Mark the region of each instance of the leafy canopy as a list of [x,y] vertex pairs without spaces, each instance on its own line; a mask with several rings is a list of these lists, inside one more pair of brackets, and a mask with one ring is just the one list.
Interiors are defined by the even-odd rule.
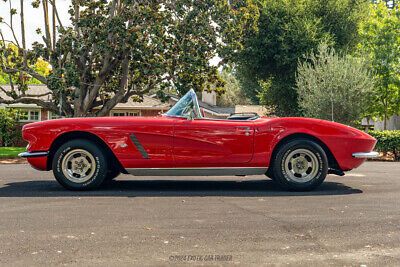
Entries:
[[299,62],[298,67],[296,81],[296,88],[298,96],[298,104],[305,116],[335,121],[346,124],[355,125],[359,124],[366,111],[367,101],[374,87],[374,80],[368,68],[363,61],[347,55],[343,55],[330,48],[325,44],[321,44],[318,48],[317,53],[309,53],[306,62]]
[[355,1],[351,0],[284,0],[280,1],[270,0],[259,0],[260,16],[258,23],[258,30],[243,44],[244,48],[237,58],[238,75],[245,92],[255,104],[259,102],[257,95],[262,91],[261,103],[275,110],[276,114],[281,116],[300,115],[297,103],[297,94],[295,88],[295,76],[298,60],[304,61],[303,55],[313,49],[317,49],[319,43],[324,42],[338,50],[352,50],[358,42],[358,26],[368,4],[368,0]]
[[400,113],[400,10],[396,4],[393,9],[388,9],[384,2],[378,2],[370,5],[369,15],[360,25],[360,43],[358,46],[358,53],[368,59],[370,69],[376,74],[376,86],[372,95],[373,99],[369,113],[369,117],[376,116],[385,120],[385,130],[386,128],[386,121],[389,116]]
[[[56,6],[52,0],[38,0],[31,3],[35,7],[44,9],[44,27],[36,31],[43,37],[44,43],[35,42],[32,49],[26,49],[23,43],[17,47],[23,52],[13,59],[16,63],[14,68],[7,61],[3,65],[3,71],[7,73],[24,73],[32,76],[48,86],[52,93],[51,103],[36,103],[54,111],[62,104],[63,112],[68,116],[105,116],[118,103],[127,101],[131,98],[139,100],[143,95],[151,90],[162,96],[172,88],[182,95],[191,88],[198,90],[216,90],[218,94],[223,93],[224,81],[218,76],[218,66],[211,66],[209,61],[217,55],[222,59],[221,65],[231,61],[232,57],[241,50],[243,41],[250,31],[255,31],[258,14],[258,8],[249,0],[228,1],[224,0],[145,0],[141,1],[125,0],[73,0],[69,11],[72,23],[72,27],[64,27],[59,20],[56,31],[49,22],[49,15],[53,14],[57,17]],[[50,64],[51,72],[47,75],[38,74],[32,67],[39,58]],[[24,84],[18,86],[13,101],[0,101],[6,103],[29,102],[24,95]],[[10,3],[10,15],[16,15],[17,11],[12,8]],[[7,49],[4,45],[0,53],[5,54]],[[52,32],[57,32],[56,36],[52,36]]]

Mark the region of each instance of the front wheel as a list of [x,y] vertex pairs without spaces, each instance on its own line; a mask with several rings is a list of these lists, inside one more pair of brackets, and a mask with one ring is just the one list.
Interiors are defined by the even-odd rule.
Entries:
[[279,185],[285,189],[297,191],[305,191],[312,190],[323,182],[328,172],[328,162],[326,154],[322,148],[316,143],[310,140],[302,139],[296,139],[298,140],[293,140],[283,145],[279,150],[275,157],[273,164],[273,175],[274,179]]
[[107,161],[103,151],[101,148],[91,141],[83,139],[76,139],[65,143],[55,153],[52,164],[54,176],[59,183],[66,188],[72,190],[87,190],[96,188],[101,185],[107,174]]

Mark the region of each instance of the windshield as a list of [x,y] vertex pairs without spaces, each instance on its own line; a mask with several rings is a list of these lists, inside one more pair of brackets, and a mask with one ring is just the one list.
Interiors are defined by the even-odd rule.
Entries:
[[183,96],[166,114],[169,116],[184,117],[190,118],[188,117],[199,118],[200,116],[200,112],[197,100],[197,96],[192,88],[188,93]]

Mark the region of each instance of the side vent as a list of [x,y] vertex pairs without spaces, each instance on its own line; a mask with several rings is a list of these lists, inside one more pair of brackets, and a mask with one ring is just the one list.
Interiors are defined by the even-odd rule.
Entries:
[[146,159],[150,159],[150,158],[146,151],[140,142],[137,138],[133,133],[131,133],[130,138],[142,156],[142,157]]

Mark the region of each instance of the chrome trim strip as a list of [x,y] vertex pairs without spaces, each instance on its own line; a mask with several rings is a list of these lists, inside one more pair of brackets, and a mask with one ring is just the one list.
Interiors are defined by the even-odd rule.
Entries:
[[24,158],[39,157],[43,157],[48,156],[48,152],[22,152],[24,153],[19,153],[18,156]]
[[150,159],[150,158],[146,151],[140,142],[137,138],[132,132],[130,135],[130,139],[131,139],[135,146],[138,150],[142,156],[142,157],[146,159]]
[[261,175],[266,173],[268,168],[266,167],[206,167],[204,168],[130,168],[126,169],[131,175],[140,176],[223,176],[246,175]]
[[353,152],[352,157],[357,158],[375,158],[379,156],[380,154],[378,152],[372,151],[370,152],[362,152],[354,153]]

